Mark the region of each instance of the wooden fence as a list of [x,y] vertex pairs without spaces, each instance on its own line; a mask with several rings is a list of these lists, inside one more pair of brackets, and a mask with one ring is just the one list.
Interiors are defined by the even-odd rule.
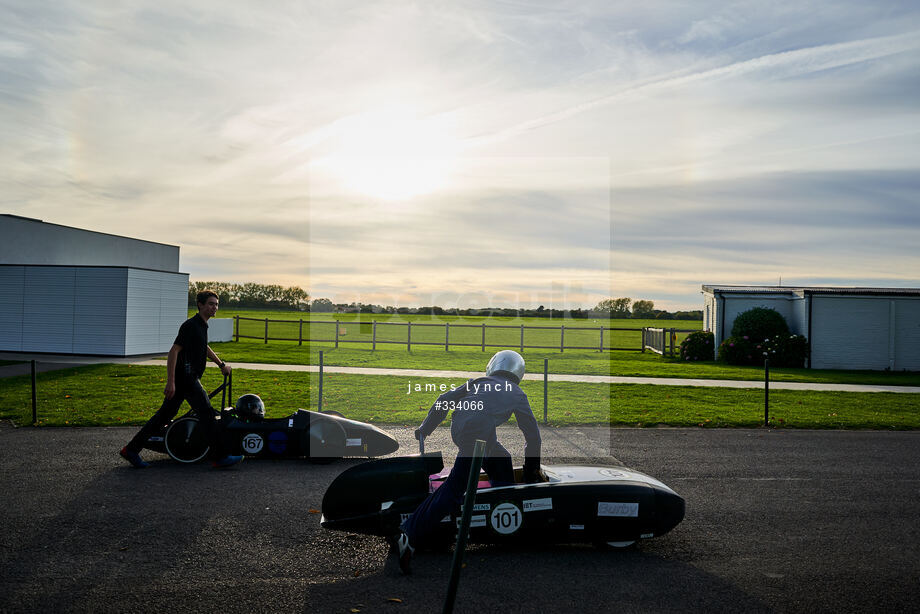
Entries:
[[[286,341],[302,343],[331,343],[336,349],[342,344],[365,344],[375,351],[378,345],[404,345],[408,351],[414,346],[443,346],[446,352],[455,347],[503,348],[531,349],[612,351],[617,350],[645,351],[647,339],[643,329],[602,326],[593,327],[577,326],[560,326],[477,324],[359,321],[278,320],[234,316],[234,339],[260,339],[266,344],[270,341]],[[695,331],[671,329],[674,333]]]

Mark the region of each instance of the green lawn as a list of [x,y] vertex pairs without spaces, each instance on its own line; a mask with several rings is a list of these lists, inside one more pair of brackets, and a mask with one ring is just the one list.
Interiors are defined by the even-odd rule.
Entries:
[[[494,349],[462,348],[445,350],[429,347],[415,348],[410,352],[400,349],[371,350],[341,347],[337,349],[315,345],[280,342],[264,343],[242,340],[238,342],[216,343],[211,346],[223,359],[232,362],[249,362],[275,364],[319,364],[319,352],[323,351],[324,365],[336,366],[475,371],[483,371]],[[625,351],[603,352],[527,350],[523,354],[529,373],[543,373],[545,358],[550,373],[705,379],[763,380],[763,368],[725,365],[717,362],[683,362],[678,359],[664,358],[651,352]],[[771,380],[809,382],[920,386],[920,372],[847,371],[771,368]]]
[[[754,427],[763,423],[763,391],[715,388],[567,383],[550,383],[547,415],[551,426],[575,424],[608,424],[616,426],[691,426]],[[39,425],[56,426],[140,425],[153,413],[162,399],[165,368],[124,365],[96,365],[38,374]],[[770,397],[772,425],[796,428],[920,429],[920,394],[811,392],[774,390]],[[399,376],[369,376],[325,373],[324,381],[324,409],[336,410],[351,418],[383,424],[419,424],[439,391],[423,389],[426,385],[462,385],[462,380],[416,379]],[[284,416],[299,408],[317,408],[318,374],[239,370],[235,372],[234,395],[256,391],[266,403],[269,418]],[[10,419],[19,424],[31,424],[29,377],[23,376],[3,380],[0,389],[0,419]],[[523,386],[539,419],[543,420],[543,382],[525,381]],[[204,382],[210,390],[220,383],[219,373],[213,368],[207,371]],[[423,387],[421,391],[414,390],[415,383]]]
[[[264,341],[267,333],[270,344],[286,340],[300,341],[305,340],[328,347],[390,348],[452,347],[457,348],[470,347],[491,349],[495,347],[520,347],[542,349],[573,348],[592,349],[596,348],[641,349],[641,329],[646,326],[693,330],[701,329],[702,321],[607,319],[569,319],[371,314],[302,313],[286,311],[221,310],[217,316],[223,318],[241,317],[238,330],[241,337]],[[687,334],[678,333],[678,342]]]

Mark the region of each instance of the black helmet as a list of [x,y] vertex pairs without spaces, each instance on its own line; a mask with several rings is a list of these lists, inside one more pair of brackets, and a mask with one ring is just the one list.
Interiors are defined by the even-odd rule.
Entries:
[[263,402],[259,396],[254,394],[246,394],[239,397],[235,407],[237,415],[242,419],[249,420],[261,420],[265,414],[265,407]]

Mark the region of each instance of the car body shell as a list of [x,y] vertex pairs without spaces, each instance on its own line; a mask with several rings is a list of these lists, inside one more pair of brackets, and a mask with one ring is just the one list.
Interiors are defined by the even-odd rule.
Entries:
[[[665,534],[682,521],[685,513],[685,500],[658,479],[624,467],[557,465],[542,467],[547,481],[491,488],[484,473],[476,494],[469,536],[471,542],[494,543],[525,541],[572,543],[578,542],[624,544]],[[351,467],[338,476],[328,488],[323,500],[321,525],[326,528],[383,536],[394,535],[399,526],[446,476],[440,451],[416,456],[382,459]],[[442,520],[441,538],[447,543],[455,537],[461,509]],[[516,477],[521,480],[522,470],[517,468]]]
[[[226,452],[260,458],[308,458],[322,463],[344,457],[375,457],[390,454],[398,450],[399,444],[394,438],[376,426],[348,419],[336,413],[323,413],[300,409],[283,418],[245,420],[236,415],[232,408],[226,408],[215,418]],[[146,448],[166,453],[179,462],[196,462],[206,455],[208,446],[194,412],[190,412],[166,426],[145,443]]]

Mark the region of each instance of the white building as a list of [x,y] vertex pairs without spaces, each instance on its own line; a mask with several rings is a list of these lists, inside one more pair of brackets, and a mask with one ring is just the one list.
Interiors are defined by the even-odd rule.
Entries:
[[0,214],[0,351],[42,353],[128,356],[168,352],[179,326],[187,318],[188,274],[179,272],[179,247],[63,226],[12,215]]
[[738,286],[703,285],[704,307],[704,329],[714,333],[716,346],[729,336],[735,319],[741,313],[755,307],[771,308],[783,315],[793,333],[803,335],[809,340],[810,354],[809,367],[823,369],[920,370],[920,289],[901,288],[803,287]]

